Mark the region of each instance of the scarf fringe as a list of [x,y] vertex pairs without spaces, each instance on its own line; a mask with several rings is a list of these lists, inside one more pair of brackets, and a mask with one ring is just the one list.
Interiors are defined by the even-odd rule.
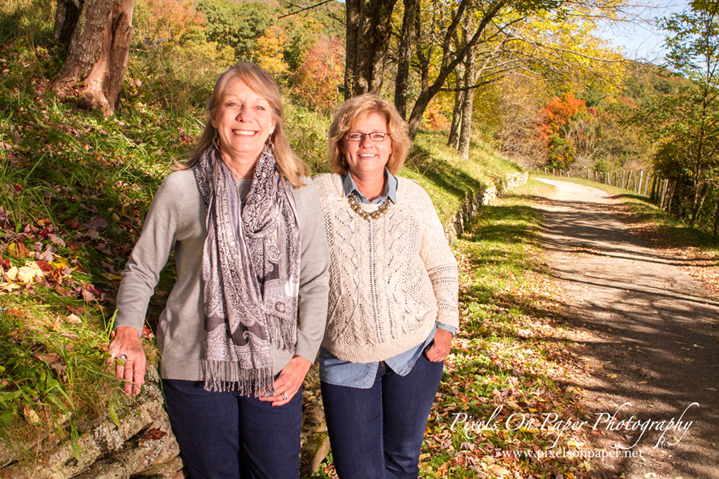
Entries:
[[272,327],[270,332],[272,341],[276,344],[278,348],[284,351],[289,351],[294,353],[296,339],[296,324],[287,321],[283,321],[283,319],[276,316],[269,316],[271,319],[271,323]]
[[232,392],[237,393],[242,396],[250,396],[259,397],[263,391],[267,397],[275,395],[274,382],[274,375],[271,367],[256,369],[244,369],[240,368],[239,363],[224,361],[210,360],[205,360],[204,363],[205,382],[204,389],[208,391],[219,392]]

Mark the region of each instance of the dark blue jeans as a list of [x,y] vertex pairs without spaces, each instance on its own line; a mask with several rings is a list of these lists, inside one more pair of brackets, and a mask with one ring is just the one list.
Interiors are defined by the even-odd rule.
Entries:
[[375,382],[369,390],[321,383],[323,401],[335,466],[340,479],[396,479],[417,478],[419,471],[419,456],[430,410],[442,376],[443,364],[431,362],[422,354],[410,373],[403,377],[395,373],[382,362],[379,367]]
[[209,392],[204,390],[203,381],[163,380],[167,412],[183,458],[193,479],[299,479],[302,389],[285,405],[276,407],[252,397],[239,397],[230,392]]

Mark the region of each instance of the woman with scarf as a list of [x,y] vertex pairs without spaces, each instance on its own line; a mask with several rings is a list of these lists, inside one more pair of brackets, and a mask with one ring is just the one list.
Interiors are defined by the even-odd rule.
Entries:
[[140,338],[148,303],[170,253],[174,251],[178,277],[159,320],[157,335],[166,408],[185,463],[193,478],[299,478],[302,382],[317,353],[326,322],[328,282],[328,253],[317,192],[299,158],[294,154],[283,131],[283,110],[277,87],[269,74],[253,64],[241,63],[219,76],[208,105],[208,120],[192,157],[166,178],[154,198],[141,235],[126,265],[117,298],[116,335],[110,346],[110,360],[116,364],[116,375],[125,381],[125,394],[139,393],[144,380],[146,361]]
[[345,102],[337,112],[329,131],[329,158],[334,173],[314,177],[322,205],[330,253],[330,289],[328,322],[319,357],[322,394],[334,463],[340,479],[417,478],[419,457],[427,420],[443,371],[443,361],[450,351],[453,334],[458,325],[458,275],[456,261],[447,243],[442,226],[429,196],[420,186],[408,179],[396,176],[408,154],[411,143],[406,123],[391,104],[369,93]]

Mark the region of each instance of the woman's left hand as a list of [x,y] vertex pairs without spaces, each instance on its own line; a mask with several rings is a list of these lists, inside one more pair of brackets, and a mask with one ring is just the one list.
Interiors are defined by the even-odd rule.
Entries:
[[275,390],[275,396],[270,397],[262,396],[260,400],[272,402],[272,406],[281,406],[288,403],[298,391],[302,385],[305,377],[312,364],[309,360],[296,354],[282,370],[277,378],[274,382]]
[[426,352],[427,359],[433,362],[442,362],[451,351],[451,347],[453,335],[445,329],[437,328],[434,337],[432,344]]

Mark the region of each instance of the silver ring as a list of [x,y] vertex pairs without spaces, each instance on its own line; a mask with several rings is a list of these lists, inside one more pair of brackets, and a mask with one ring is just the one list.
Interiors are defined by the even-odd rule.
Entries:
[[287,397],[286,393],[282,392],[284,393],[281,393],[281,396],[283,400],[287,400],[288,399],[288,395]]
[[121,354],[118,356],[118,360],[119,359],[123,361],[127,361],[127,356],[125,354]]

